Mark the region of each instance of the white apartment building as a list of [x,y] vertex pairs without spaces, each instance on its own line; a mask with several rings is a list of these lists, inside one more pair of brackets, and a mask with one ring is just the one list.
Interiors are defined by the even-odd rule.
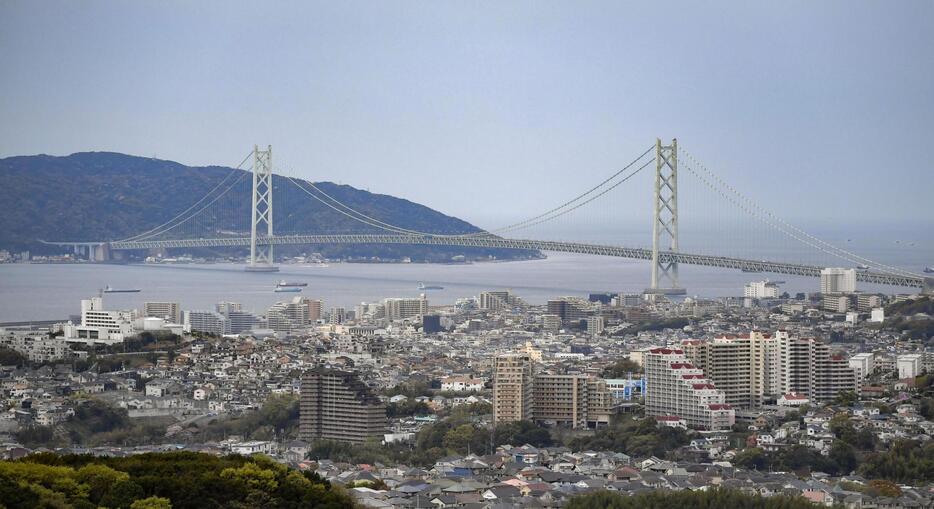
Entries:
[[862,353],[858,353],[850,357],[848,365],[856,371],[856,376],[858,381],[861,381],[873,373],[875,366],[875,355],[870,352],[866,352]]
[[820,277],[821,293],[825,294],[844,293],[852,293],[856,291],[856,269],[836,268],[826,268],[821,270]]
[[845,295],[828,295],[826,294],[822,296],[822,307],[824,310],[836,313],[845,313],[849,311],[851,307],[850,304],[851,304],[849,296]]
[[592,336],[602,333],[605,328],[605,322],[604,317],[600,316],[592,316],[587,318],[587,332]]
[[561,327],[562,322],[560,316],[552,314],[543,314],[542,317],[542,325],[544,330],[553,332],[557,332]]
[[389,320],[397,320],[409,318],[426,314],[428,311],[428,301],[425,294],[421,294],[419,298],[389,298],[382,301],[385,311],[385,317]]
[[347,317],[346,309],[342,307],[336,307],[332,308],[329,314],[329,318],[328,323],[332,325],[338,325],[342,324],[346,321]]
[[183,319],[179,302],[144,302],[142,313],[143,317],[154,317],[163,319],[170,323],[181,324]]
[[833,354],[828,345],[812,338],[787,338],[783,339],[780,344],[781,352],[781,386],[783,394],[794,393],[801,394],[813,401],[821,402],[835,399],[841,392],[858,390],[857,370],[851,367],[848,360],[841,355]]
[[777,284],[768,280],[763,281],[753,282],[747,283],[744,287],[744,297],[757,299],[778,298],[780,293]]
[[223,301],[218,303],[217,303],[215,307],[217,312],[225,316],[232,312],[242,312],[242,304],[234,302]]
[[267,311],[266,317],[268,327],[277,332],[289,332],[303,328],[313,322],[309,316],[310,312],[315,308],[320,319],[320,301],[315,301],[301,297],[294,297],[290,302],[279,302],[271,306]]
[[599,380],[586,375],[572,374],[555,374],[539,373],[534,376],[533,389],[533,412],[534,420],[540,423],[575,428],[600,427],[609,424],[613,399],[605,381]]
[[230,322],[228,318],[218,313],[210,311],[203,311],[193,310],[184,312],[184,322],[185,328],[189,330],[218,335],[231,334]]
[[683,342],[682,346],[688,359],[704,372],[726,396],[726,402],[735,407],[750,408],[761,406],[766,399],[774,399],[780,394],[780,374],[779,337],[757,331],[748,334],[733,336],[721,336],[709,341],[689,340]]
[[137,314],[133,311],[104,311],[101,297],[81,300],[81,325],[66,324],[63,328],[66,342],[93,344],[113,344],[122,343],[125,338],[134,333],[133,323]]
[[63,337],[50,337],[44,334],[37,334],[10,330],[0,329],[0,346],[4,346],[23,354],[31,362],[48,362],[65,359],[72,353]]
[[883,299],[881,295],[875,294],[862,294],[862,293],[857,296],[857,309],[861,312],[869,312],[875,308],[881,308],[883,305]]
[[905,379],[917,377],[922,374],[923,368],[923,354],[903,354],[898,356],[896,362],[899,379]]
[[445,377],[441,379],[441,391],[464,392],[471,392],[475,391],[480,392],[483,388],[484,384],[483,380],[464,376],[453,376],[449,377]]
[[677,417],[684,420],[687,425],[696,428],[712,430],[729,429],[735,422],[735,412],[725,400],[725,394],[707,379],[703,371],[692,364],[681,349],[661,348],[654,348],[645,353],[643,358],[646,376],[645,410],[647,415],[655,417]]

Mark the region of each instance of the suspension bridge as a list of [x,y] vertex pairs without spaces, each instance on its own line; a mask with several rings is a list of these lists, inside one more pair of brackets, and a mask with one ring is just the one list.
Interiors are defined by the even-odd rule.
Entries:
[[[199,200],[167,221],[147,231],[118,240],[83,242],[47,242],[61,246],[70,246],[101,259],[112,251],[184,248],[250,248],[248,271],[277,271],[274,262],[274,246],[362,244],[377,245],[454,246],[472,248],[513,249],[572,253],[626,258],[650,261],[650,283],[646,293],[673,295],[684,294],[679,278],[679,265],[695,265],[745,271],[816,277],[828,266],[855,267],[857,282],[921,289],[926,293],[932,292],[934,281],[929,277],[855,254],[850,250],[818,238],[790,224],[732,187],[673,140],[667,144],[658,141],[629,163],[595,186],[556,207],[522,221],[496,229],[462,232],[431,232],[392,223],[344,203],[315,184],[274,171],[271,146],[264,150],[257,147],[229,174]],[[824,264],[802,263],[683,250],[680,245],[679,194],[679,160],[681,168],[703,188],[713,193],[716,201],[702,200],[702,207],[725,206],[756,223],[753,232],[768,231],[830,260]],[[516,233],[556,221],[589,206],[653,165],[651,247],[630,247],[600,243],[522,237]],[[274,229],[273,193],[282,194],[283,186],[294,186],[302,197],[360,227],[347,232],[300,232],[289,226],[278,232]],[[224,215],[249,216],[248,227],[231,227]],[[285,218],[301,218],[298,204],[278,203],[277,207],[286,207]],[[228,197],[247,185],[251,196],[249,209],[240,199]],[[252,172],[239,170],[251,158]],[[273,179],[274,174],[279,178],[278,190]]]

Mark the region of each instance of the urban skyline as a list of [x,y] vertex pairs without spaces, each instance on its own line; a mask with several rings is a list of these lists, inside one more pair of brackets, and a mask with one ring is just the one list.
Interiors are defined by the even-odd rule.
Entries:
[[792,509],[934,509],[934,190],[923,148],[934,133],[934,4],[919,0],[765,4],[583,1],[451,2],[198,2],[12,0],[0,5],[0,199],[8,209],[0,218],[0,507],[160,509],[329,507],[485,509],[724,508]]

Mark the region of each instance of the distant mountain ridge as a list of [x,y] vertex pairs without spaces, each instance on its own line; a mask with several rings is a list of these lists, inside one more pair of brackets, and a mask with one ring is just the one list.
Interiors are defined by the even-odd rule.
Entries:
[[[226,179],[239,182],[224,199],[227,207],[201,235],[214,235],[218,231],[247,231],[251,204],[251,179],[249,175],[231,175],[231,172],[249,172],[222,166],[189,167],[176,162],[109,152],[80,152],[65,156],[17,156],[0,159],[0,197],[8,212],[0,216],[0,248],[51,251],[40,240],[71,241],[117,240],[139,234],[170,220],[195,203]],[[330,182],[319,182],[316,186],[343,204],[381,221],[411,230],[447,234],[476,232],[481,230],[467,222],[405,199],[374,193]],[[284,177],[276,175],[274,179],[274,223],[277,233],[377,233],[383,230],[360,223],[310,197]],[[320,246],[318,250],[341,256],[405,256],[432,261],[444,260],[455,254],[463,254],[469,258],[524,258],[532,253],[501,250],[420,246]]]

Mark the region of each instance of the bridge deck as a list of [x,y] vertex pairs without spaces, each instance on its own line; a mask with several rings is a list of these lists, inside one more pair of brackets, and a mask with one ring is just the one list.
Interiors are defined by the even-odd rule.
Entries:
[[[593,244],[504,238],[490,235],[458,236],[436,236],[377,234],[351,234],[325,235],[288,235],[257,238],[257,244],[290,245],[313,244],[392,244],[435,245],[535,250],[609,256],[646,260],[652,260],[652,251],[648,249]],[[763,272],[813,277],[819,277],[822,267],[815,266],[685,253],[661,252],[659,256],[663,262],[671,261],[686,264],[743,270],[749,272]],[[165,248],[229,247],[250,245],[250,237],[231,237],[227,238],[211,238],[112,242],[109,247],[114,250],[123,250]],[[905,276],[874,272],[857,272],[857,280],[862,282],[916,288],[925,288],[925,278],[918,276]]]

